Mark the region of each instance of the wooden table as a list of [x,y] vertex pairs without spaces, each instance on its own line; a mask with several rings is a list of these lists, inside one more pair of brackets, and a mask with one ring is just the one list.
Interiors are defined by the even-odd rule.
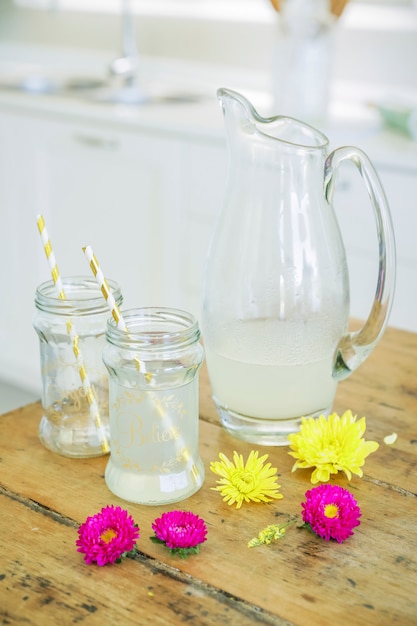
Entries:
[[[253,447],[229,436],[219,425],[204,368],[200,378],[201,431],[201,453],[206,469],[206,479],[201,491],[182,503],[166,507],[148,507],[124,502],[111,494],[102,479],[107,459],[72,460],[50,453],[38,442],[37,431],[42,408],[36,403],[0,416],[0,624],[168,625],[186,623],[209,626],[268,624],[307,626],[400,625],[417,624],[417,335],[388,328],[384,338],[366,363],[338,388],[335,410],[340,413],[348,408],[367,419],[366,439],[378,440],[380,448],[366,459],[363,478],[354,477],[351,483],[339,475],[336,482],[352,491],[362,510],[361,524],[350,539],[341,544],[325,541],[304,530],[291,528],[283,539],[271,545],[248,549],[246,543],[267,525],[299,513],[306,489],[311,488],[309,469],[290,473],[293,462],[286,448],[260,448],[278,469],[283,499],[270,504],[250,504],[237,510],[224,503],[213,487],[217,478],[209,469],[209,462],[218,458],[219,450],[231,457],[234,449],[246,456]],[[138,557],[113,566],[86,565],[75,547],[78,525],[109,503],[127,508],[141,529]],[[164,511],[176,508],[191,510],[206,519],[209,536],[200,553],[183,560],[171,556],[164,547],[150,542],[151,522]],[[386,445],[382,439],[395,431],[399,437],[394,445]]]

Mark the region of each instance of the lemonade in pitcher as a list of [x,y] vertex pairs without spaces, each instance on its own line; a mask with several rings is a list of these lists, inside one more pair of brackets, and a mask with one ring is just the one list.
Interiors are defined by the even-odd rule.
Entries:
[[[221,343],[222,347],[221,352],[206,347],[206,353],[214,400],[218,407],[230,408],[235,411],[250,417],[268,420],[280,420],[318,413],[326,413],[332,405],[336,390],[337,382],[332,376],[332,353],[323,345],[321,332],[316,334],[318,340],[314,343],[314,333],[309,334],[302,353],[293,347],[305,334],[303,323],[290,322],[282,323],[276,320],[252,320],[229,327]],[[265,333],[270,333],[271,340],[267,350],[263,349],[261,337],[265,337]],[[232,347],[236,344],[240,346],[237,351]],[[333,337],[333,345],[338,344]],[[301,387],[303,394],[298,393]]]

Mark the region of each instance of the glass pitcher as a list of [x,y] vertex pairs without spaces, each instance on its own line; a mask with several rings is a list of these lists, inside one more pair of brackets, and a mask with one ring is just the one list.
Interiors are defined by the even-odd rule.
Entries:
[[[213,397],[223,426],[233,435],[250,442],[268,445],[285,445],[289,434],[298,431],[302,416],[313,417],[331,412],[338,382],[351,374],[369,355],[383,334],[390,312],[395,281],[395,242],[391,216],[384,192],[374,168],[365,154],[355,147],[340,147],[327,155],[328,139],[322,133],[305,123],[289,117],[262,118],[246,98],[232,90],[220,89],[218,95],[224,114],[229,153],[229,170],[224,202],[210,246],[203,281],[201,327]],[[353,162],[364,180],[375,216],[379,248],[379,268],[374,303],[364,327],[354,333],[348,331],[350,301],[348,269],[343,242],[332,204],[338,167],[345,159]]]

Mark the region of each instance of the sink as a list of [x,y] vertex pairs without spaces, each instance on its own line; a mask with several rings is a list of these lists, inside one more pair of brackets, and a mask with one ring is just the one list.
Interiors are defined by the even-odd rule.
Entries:
[[81,77],[72,76],[64,78],[40,73],[33,73],[22,76],[12,76],[0,78],[0,89],[4,90],[21,92],[36,95],[65,95],[69,97],[80,97],[91,102],[109,104],[140,105],[162,103],[191,103],[200,101],[206,98],[206,94],[171,88],[167,89],[160,85],[157,89],[145,90],[137,84],[130,84],[108,79],[101,79],[93,77]]
[[73,91],[77,92],[101,88],[107,84],[105,80],[87,77],[69,77],[64,79],[46,75],[33,73],[25,76],[17,76],[0,79],[0,89],[15,91],[19,91],[34,94],[54,94],[65,91]]
[[99,88],[91,92],[87,92],[85,95],[96,102],[115,104],[140,105],[162,103],[188,103],[199,102],[208,96],[197,93],[188,93],[184,91],[177,91],[155,90],[147,91],[138,86],[126,86],[124,87],[109,87]]

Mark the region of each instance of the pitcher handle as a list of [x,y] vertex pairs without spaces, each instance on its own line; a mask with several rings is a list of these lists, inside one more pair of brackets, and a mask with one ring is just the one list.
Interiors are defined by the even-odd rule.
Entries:
[[363,179],[373,208],[377,229],[379,253],[379,264],[377,284],[374,301],[369,316],[361,329],[344,335],[338,345],[333,368],[333,377],[339,380],[346,378],[367,358],[381,338],[387,324],[393,300],[395,285],[396,262],[395,239],[392,220],[386,196],[376,171],[366,154],[356,147],[342,147],[334,150],[326,159],[324,173],[325,195],[328,202],[332,205],[336,181],[336,173],[340,165],[345,159],[354,163]]

